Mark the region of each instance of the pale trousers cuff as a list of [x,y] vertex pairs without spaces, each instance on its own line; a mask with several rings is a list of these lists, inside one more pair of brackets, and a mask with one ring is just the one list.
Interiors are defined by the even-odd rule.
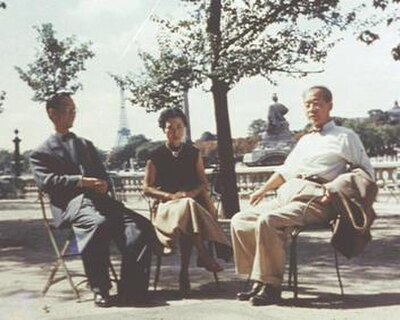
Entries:
[[281,278],[263,275],[260,273],[252,272],[250,278],[252,280],[261,282],[265,284],[269,284],[275,287],[281,287],[283,279]]

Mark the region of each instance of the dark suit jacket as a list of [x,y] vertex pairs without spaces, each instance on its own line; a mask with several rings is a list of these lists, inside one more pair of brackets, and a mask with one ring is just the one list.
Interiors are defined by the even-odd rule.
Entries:
[[66,220],[68,216],[73,216],[80,208],[85,195],[98,202],[104,201],[108,202],[117,203],[113,201],[108,196],[85,192],[79,185],[82,175],[99,178],[104,180],[109,181],[104,167],[100,160],[96,150],[92,143],[88,140],[78,137],[75,141],[79,164],[74,162],[61,140],[59,136],[54,134],[47,139],[42,145],[32,152],[30,159],[31,166],[35,180],[39,188],[50,196],[51,207],[55,225],[59,226]]

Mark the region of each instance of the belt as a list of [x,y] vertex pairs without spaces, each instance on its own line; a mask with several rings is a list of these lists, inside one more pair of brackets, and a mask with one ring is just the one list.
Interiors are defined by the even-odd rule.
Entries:
[[300,174],[296,176],[296,178],[301,179],[307,180],[315,183],[322,184],[326,183],[329,181],[316,175],[307,176],[305,175]]

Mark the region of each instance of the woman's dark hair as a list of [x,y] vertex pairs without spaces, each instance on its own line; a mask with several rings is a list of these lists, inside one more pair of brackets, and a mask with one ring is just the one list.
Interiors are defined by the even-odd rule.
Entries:
[[169,119],[176,118],[181,118],[186,128],[187,126],[187,119],[185,115],[182,110],[178,107],[174,107],[172,108],[168,108],[163,110],[160,115],[158,119],[159,127],[164,130],[166,125],[166,123]]

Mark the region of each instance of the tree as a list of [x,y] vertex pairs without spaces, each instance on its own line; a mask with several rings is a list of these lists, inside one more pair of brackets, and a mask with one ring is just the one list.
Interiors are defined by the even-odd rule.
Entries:
[[248,131],[249,136],[254,137],[259,137],[260,135],[261,134],[267,132],[267,128],[268,126],[267,121],[266,121],[262,119],[255,119],[257,120],[253,120],[249,126]]
[[217,136],[214,134],[208,131],[204,131],[206,132],[203,132],[199,140],[200,141],[215,141],[217,140]]
[[154,142],[147,142],[139,146],[136,150],[136,155],[137,159],[143,167],[149,158],[152,152],[165,143],[162,141],[156,141]]
[[124,167],[124,165],[130,162],[130,159],[135,158],[137,154],[137,149],[142,145],[151,141],[143,135],[133,135],[129,140],[127,144],[123,147],[119,149],[114,149],[111,153],[109,158],[108,163],[111,169],[120,169]]
[[338,9],[339,0],[322,0],[316,1],[300,0],[296,1],[222,0],[181,0],[188,5],[189,17],[175,23],[161,19],[157,20],[166,32],[159,37],[159,56],[141,53],[145,71],[137,76],[130,75],[130,88],[134,97],[132,102],[151,110],[180,101],[183,92],[189,88],[211,84],[211,92],[213,96],[218,140],[218,149],[222,182],[225,192],[221,201],[229,217],[239,210],[228,107],[228,93],[242,78],[260,75],[273,82],[275,73],[283,73],[295,76],[303,76],[314,71],[306,66],[311,62],[322,62],[335,41],[330,36],[335,28],[345,28],[354,18],[354,14],[341,15]]
[[[358,37],[359,40],[369,45],[380,39],[379,32],[375,30],[378,29],[383,23],[388,28],[395,28],[400,36],[400,0],[368,0],[370,5],[364,5],[364,8],[368,10],[372,7],[379,12],[377,15],[373,15],[369,17],[366,22],[365,17],[362,17],[361,25],[363,26],[368,25],[367,29],[362,30]],[[391,52],[394,60],[400,61],[400,42],[393,47]]]
[[36,58],[34,62],[29,64],[25,70],[19,67],[15,67],[21,79],[27,83],[30,88],[34,91],[33,101],[45,102],[53,95],[60,92],[68,92],[73,95],[78,89],[82,88],[82,84],[78,80],[78,74],[85,70],[85,61],[94,57],[94,53],[90,48],[91,42],[78,44],[75,36],[68,37],[61,41],[55,37],[55,32],[51,23],[33,27],[38,33],[37,41],[38,39],[39,47],[36,51]]
[[342,125],[351,128],[359,135],[368,155],[371,156],[379,156],[396,154],[398,149],[400,149],[400,139],[398,138],[400,135],[400,124],[391,124],[387,121],[386,123],[381,121],[377,123],[375,118],[367,118],[363,120],[347,119],[342,119]]
[[[0,112],[1,114],[4,109],[3,107],[2,107],[4,99],[5,99],[6,92],[5,91],[1,91],[0,94]],[[5,9],[6,9],[6,3],[4,1],[0,1],[0,8]]]
[[5,91],[1,91],[0,94],[0,113],[2,113],[4,109],[3,106],[4,101],[5,99],[6,93]]
[[9,151],[0,149],[0,173],[4,174],[5,173],[10,173],[11,171],[12,166],[13,154],[10,152]]

